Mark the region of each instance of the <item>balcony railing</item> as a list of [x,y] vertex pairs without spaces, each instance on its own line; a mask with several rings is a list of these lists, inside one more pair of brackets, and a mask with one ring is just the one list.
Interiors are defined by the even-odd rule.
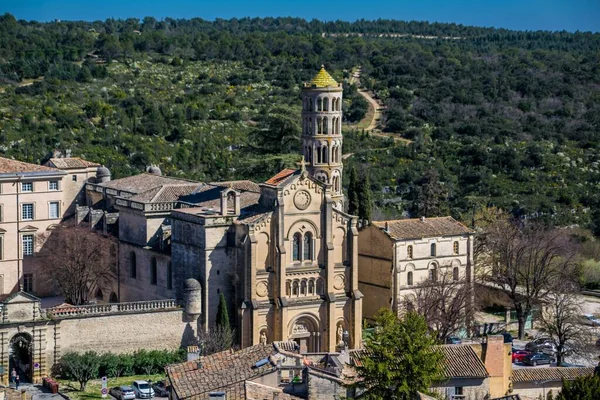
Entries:
[[90,305],[73,306],[69,305],[53,307],[45,310],[48,317],[55,318],[69,318],[96,315],[122,313],[134,313],[165,310],[172,309],[178,309],[175,299],[166,299],[164,300],[158,300],[118,303]]

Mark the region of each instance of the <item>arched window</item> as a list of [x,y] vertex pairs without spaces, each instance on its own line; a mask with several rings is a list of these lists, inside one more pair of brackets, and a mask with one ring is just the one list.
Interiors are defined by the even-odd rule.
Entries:
[[318,119],[317,117],[317,134],[322,134],[323,132],[323,118],[319,117]]
[[411,245],[407,246],[407,257],[408,259],[412,259],[413,257],[413,247],[414,246]]
[[290,297],[291,295],[291,283],[292,282],[288,281],[286,283],[286,296]]
[[118,301],[118,300],[117,296],[115,292],[112,292],[110,296],[109,302],[112,303],[117,303]]
[[329,146],[325,145],[321,148],[322,152],[322,162],[324,163],[328,163],[328,147]]
[[309,109],[310,111],[314,111],[314,106],[313,99],[311,98],[309,98]]
[[432,243],[430,247],[430,255],[433,257],[437,256],[436,255],[436,244],[434,243]]
[[312,233],[308,232],[304,235],[303,250],[303,259],[306,260],[312,260],[313,258],[312,243],[313,242],[312,237]]
[[152,257],[151,261],[150,272],[150,281],[151,285],[156,285],[157,283],[157,261],[155,257]]
[[453,270],[453,279],[454,281],[458,281],[459,279],[459,269],[458,267],[454,267]]
[[323,117],[323,132],[324,134],[328,134],[329,130],[328,129],[328,119],[327,117]]
[[310,279],[308,283],[308,294],[310,295],[314,295],[315,293],[315,287],[314,280]]
[[308,133],[311,134],[313,133],[313,123],[312,118],[309,117],[308,122]]
[[229,191],[231,192],[227,193],[227,214],[235,214],[235,200],[236,196],[234,192],[233,191]]
[[131,251],[130,254],[129,262],[130,266],[130,278],[136,279],[137,275],[137,270],[136,253],[133,251]]
[[172,282],[172,263],[169,261],[167,265],[167,288],[168,290],[172,290],[173,287]]
[[455,255],[458,255],[459,253],[459,242],[457,241],[456,240],[453,244],[453,251]]
[[300,286],[300,294],[304,296],[308,295],[307,294],[307,284],[306,280],[302,280]]
[[413,272],[408,272],[407,277],[407,284],[408,286],[412,286],[413,284]]
[[329,100],[328,98],[324,98],[323,101],[323,110],[325,111],[329,111]]
[[99,287],[96,292],[95,297],[97,300],[102,301],[103,299],[103,293],[101,289]]
[[294,281],[292,285],[292,295],[294,296],[298,296],[299,294],[299,283],[298,281]]
[[295,233],[293,237],[293,247],[292,251],[293,255],[293,261],[300,261],[300,254],[301,238],[301,234],[299,233]]
[[433,282],[437,282],[437,267],[434,265],[429,271],[429,280]]
[[323,109],[323,101],[320,97],[318,100],[317,98],[317,111],[322,111]]

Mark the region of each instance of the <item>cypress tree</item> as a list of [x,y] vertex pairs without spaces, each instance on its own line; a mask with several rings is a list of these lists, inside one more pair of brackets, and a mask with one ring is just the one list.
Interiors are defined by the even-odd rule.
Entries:
[[352,215],[357,215],[359,208],[358,186],[358,182],[356,170],[354,165],[350,168],[349,175],[348,198],[348,213]]
[[229,317],[228,312],[227,303],[223,293],[220,293],[218,310],[216,318],[216,326],[225,328],[229,330],[231,329]]
[[370,181],[367,173],[365,173],[362,180],[358,184],[358,197],[359,205],[358,214],[359,218],[365,221],[370,221],[372,212],[372,195],[370,185]]

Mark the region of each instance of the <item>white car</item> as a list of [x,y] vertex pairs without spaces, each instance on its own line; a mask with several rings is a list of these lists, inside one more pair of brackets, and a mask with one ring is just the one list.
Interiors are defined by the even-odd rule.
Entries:
[[137,380],[139,381],[134,381],[132,384],[133,390],[137,398],[144,399],[151,399],[155,395],[154,391],[151,387],[147,381]]
[[600,326],[600,319],[596,317],[591,314],[584,314],[582,316],[586,324],[594,326]]

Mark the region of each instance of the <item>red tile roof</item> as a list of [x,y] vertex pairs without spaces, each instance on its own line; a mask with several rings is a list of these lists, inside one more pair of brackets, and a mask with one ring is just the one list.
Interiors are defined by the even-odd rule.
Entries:
[[590,376],[594,374],[594,367],[549,367],[547,368],[531,368],[513,369],[513,382],[517,383],[522,382],[549,381],[573,380],[580,377]]
[[100,164],[93,162],[88,161],[78,157],[69,157],[65,158],[52,158],[44,165],[61,169],[75,169],[91,167],[96,167],[100,166]]
[[59,170],[45,166],[34,164],[24,162],[7,158],[0,157],[0,173],[18,173],[41,172],[53,172],[62,173]]
[[[221,391],[225,392],[228,400],[241,400],[245,398],[244,382],[275,370],[275,366],[270,361],[269,357],[276,352],[272,344],[250,346],[237,352],[225,351],[206,356],[196,361],[186,362],[167,366],[166,369],[171,385],[178,399],[201,399],[208,398],[209,392]],[[266,364],[256,367],[256,363],[265,359],[269,360]]]
[[436,217],[434,218],[427,218],[407,219],[384,221],[373,221],[373,225],[381,229],[389,235],[393,240],[421,238],[428,237],[449,236],[469,234],[473,231],[451,217]]
[[280,184],[295,173],[298,171],[294,169],[284,169],[266,181],[265,184],[276,186],[280,185]]

